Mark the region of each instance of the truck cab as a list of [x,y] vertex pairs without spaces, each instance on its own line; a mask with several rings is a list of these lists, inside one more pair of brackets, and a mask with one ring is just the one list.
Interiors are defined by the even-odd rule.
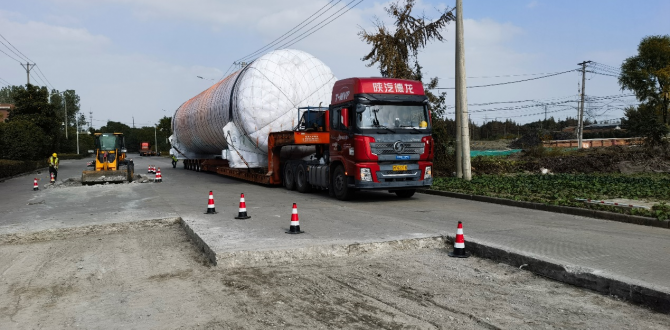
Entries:
[[432,136],[430,112],[421,82],[408,80],[384,78],[350,78],[336,82],[333,91],[331,103],[328,110],[330,141],[325,157],[331,173],[330,192],[339,199],[349,199],[353,190],[388,190],[395,193],[400,197],[411,197],[418,188],[429,187],[432,183],[432,162],[434,149]]

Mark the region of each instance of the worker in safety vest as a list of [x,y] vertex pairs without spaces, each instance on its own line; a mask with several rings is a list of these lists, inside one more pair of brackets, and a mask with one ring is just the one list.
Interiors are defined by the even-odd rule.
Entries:
[[53,153],[51,157],[49,159],[49,169],[50,175],[52,172],[54,176],[54,180],[57,180],[57,175],[59,163],[59,160],[56,153]]
[[178,160],[176,156],[176,155],[173,154],[172,157],[172,162],[173,168],[177,168],[176,167]]

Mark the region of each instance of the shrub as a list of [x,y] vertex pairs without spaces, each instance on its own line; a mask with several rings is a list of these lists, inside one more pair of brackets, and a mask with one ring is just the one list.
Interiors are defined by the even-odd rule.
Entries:
[[4,124],[2,130],[3,151],[0,157],[5,159],[24,160],[37,160],[42,158],[47,154],[45,150],[46,148],[45,142],[47,139],[42,130],[38,126],[31,122],[22,120],[16,120]]
[[46,166],[46,163],[41,161],[24,161],[8,160],[4,160],[0,159],[0,178],[5,178],[17,175],[35,170]]

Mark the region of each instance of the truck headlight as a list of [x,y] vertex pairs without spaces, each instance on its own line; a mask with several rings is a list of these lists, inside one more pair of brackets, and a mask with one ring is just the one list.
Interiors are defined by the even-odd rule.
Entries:
[[424,180],[432,178],[432,167],[430,166],[426,166],[424,174]]
[[372,179],[371,172],[369,168],[362,168],[361,167],[360,172],[361,181],[372,181]]

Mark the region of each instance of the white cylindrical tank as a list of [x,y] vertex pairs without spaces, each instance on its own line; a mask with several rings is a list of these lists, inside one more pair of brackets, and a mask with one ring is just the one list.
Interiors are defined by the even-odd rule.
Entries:
[[222,80],[180,106],[173,117],[173,135],[170,140],[177,150],[176,154],[181,158],[206,158],[221,155],[221,151],[227,148],[231,137],[224,136],[223,127],[232,121],[240,132],[253,142],[257,153],[267,153],[267,145],[268,133],[275,131],[290,130],[298,123],[298,107],[325,105],[330,103],[333,84],[337,80],[328,66],[310,54],[299,50],[285,49],[271,52],[262,56],[245,67]]

